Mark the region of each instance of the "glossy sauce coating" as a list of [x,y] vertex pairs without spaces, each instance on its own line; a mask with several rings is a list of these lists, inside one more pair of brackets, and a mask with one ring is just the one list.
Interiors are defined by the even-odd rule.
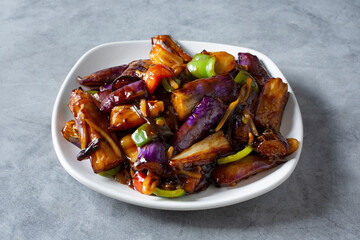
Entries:
[[125,71],[128,66],[127,64],[119,66],[118,66],[101,70],[94,73],[85,77],[78,77],[78,80],[81,85],[88,86],[99,86],[110,83],[118,77]]
[[74,116],[80,139],[81,149],[87,148],[90,142],[94,142],[99,140],[99,147],[95,150],[91,152],[90,158],[93,170],[97,173],[111,169],[119,165],[124,159],[124,158],[120,149],[117,145],[117,139],[115,134],[107,128],[107,121],[105,116],[100,112],[91,95],[79,89],[75,89],[72,93],[70,99],[69,107]]
[[263,129],[274,129],[279,132],[284,109],[286,105],[288,98],[288,85],[282,82],[281,78],[272,78],[265,84],[259,96],[258,104],[255,117],[255,124]]

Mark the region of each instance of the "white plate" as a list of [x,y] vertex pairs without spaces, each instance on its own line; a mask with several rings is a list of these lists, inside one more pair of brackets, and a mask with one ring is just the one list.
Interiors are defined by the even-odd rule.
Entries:
[[[61,130],[67,121],[73,118],[68,106],[71,90],[80,87],[75,77],[88,75],[98,70],[109,67],[128,63],[133,60],[149,58],[151,44],[149,40],[139,41],[119,42],[104,44],[91,49],[81,57],[70,71],[62,85],[55,102],[52,117],[52,137],[55,150],[60,162],[67,172],[77,180],[88,187],[105,195],[128,203],[151,208],[171,210],[195,210],[216,208],[245,201],[263,194],[277,187],[288,178],[293,171],[300,157],[303,139],[303,125],[299,105],[289,84],[289,99],[284,114],[281,129],[281,133],[287,138],[291,137],[299,140],[300,146],[297,152],[288,157],[289,161],[275,168],[260,173],[240,182],[234,187],[218,188],[211,186],[206,190],[199,193],[193,194],[176,199],[168,199],[140,194],[127,186],[119,183],[112,179],[102,177],[93,173],[89,161],[76,161],[76,155],[79,149],[64,139],[61,134]],[[237,52],[249,52],[257,56],[263,62],[272,77],[280,77],[283,81],[288,82],[277,66],[266,55],[251,49],[234,46],[204,42],[184,41],[178,41],[187,53],[194,54],[206,49],[208,51],[227,51],[237,57]]]

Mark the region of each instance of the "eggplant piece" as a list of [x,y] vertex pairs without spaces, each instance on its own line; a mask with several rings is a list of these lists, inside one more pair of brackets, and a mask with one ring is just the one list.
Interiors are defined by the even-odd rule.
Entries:
[[246,104],[243,111],[245,111],[253,118],[254,118],[256,111],[257,104],[258,100],[258,96],[255,90],[251,88],[249,97],[247,98],[246,103]]
[[215,71],[217,75],[222,74],[228,73],[232,71],[235,67],[236,66],[236,62],[234,56],[224,51],[221,51],[217,52],[208,52],[209,55],[215,57],[216,61],[215,62]]
[[287,102],[288,98],[288,85],[282,82],[281,78],[271,78],[264,86],[259,96],[257,108],[254,121],[257,127],[264,129],[273,129],[279,132],[281,123],[283,112]]
[[148,59],[143,59],[145,60],[140,60],[132,61],[129,65],[127,69],[117,78],[113,81],[113,90],[115,90],[120,88],[135,81],[142,79],[149,67],[153,65],[153,63]]
[[158,35],[154,37],[152,37],[151,42],[152,40],[152,45],[154,45],[156,44],[161,46],[168,51],[176,54],[180,57],[182,58],[185,63],[190,62],[192,59],[189,55],[185,53],[181,47],[168,35]]
[[197,179],[199,178],[194,178],[184,175],[179,175],[178,177],[180,182],[181,182],[183,186],[182,187],[185,191],[187,194],[191,193],[195,192],[195,191],[197,187],[204,179],[203,178]]
[[112,108],[110,115],[110,123],[109,128],[112,130],[124,130],[133,128],[145,123],[146,121],[140,117],[139,116],[134,110],[132,105],[119,105],[121,106],[116,106]]
[[138,149],[134,141],[132,140],[131,135],[132,134],[127,134],[129,135],[125,135],[120,141],[120,145],[125,155],[130,162],[133,163],[137,160],[138,153]]
[[113,107],[119,105],[128,103],[140,98],[148,98],[148,94],[145,83],[142,79],[138,81],[134,82],[114,91],[107,96],[101,103],[100,108],[101,111],[106,113],[110,112]]
[[88,86],[99,86],[111,83],[118,77],[127,69],[129,65],[126,64],[118,66],[104,69],[103,69],[92,74],[82,78],[83,77],[78,76],[77,79],[81,85]]
[[[110,116],[110,124],[109,128],[113,130],[125,130],[140,126],[146,122],[141,116],[139,116],[133,106],[134,105],[120,105],[112,108]],[[157,117],[160,113],[164,111],[164,104],[162,101],[154,100],[147,100],[147,116],[153,118]]]
[[[165,49],[161,46],[157,44],[153,45],[151,50],[150,53],[150,58],[153,63],[158,64],[164,65],[168,67],[176,69],[176,65],[177,66],[183,66],[184,64],[184,62],[182,58],[175,53],[172,53],[172,52]],[[177,69],[177,73],[181,69]]]
[[253,143],[252,146],[256,152],[260,154],[262,156],[271,159],[276,159],[284,157],[287,153],[289,149],[289,145],[285,138],[281,135],[281,133],[274,130],[268,129],[264,131],[263,135],[259,136]]
[[211,128],[215,124],[220,120],[225,111],[226,106],[222,103],[212,98],[208,97],[204,97],[201,101],[197,106],[192,114],[184,123],[177,132],[173,140],[173,145],[176,151],[180,152],[189,147],[203,137]]
[[240,145],[242,146],[247,144],[249,140],[249,134],[251,131],[251,127],[249,123],[246,124],[242,122],[241,115],[235,118],[235,123],[233,129],[233,139],[236,143],[236,145]]
[[137,60],[130,63],[128,68],[121,74],[121,77],[126,77],[137,78],[141,79],[145,74],[146,72],[153,64],[150,59],[145,59],[143,60]]
[[180,121],[184,121],[191,113],[193,108],[197,105],[204,96],[211,97],[215,99],[219,99],[224,102],[230,101],[236,98],[236,89],[235,82],[229,74],[223,74],[225,75],[220,75],[209,78],[200,79],[190,82],[186,84],[181,88],[176,90],[172,92],[171,98],[174,109],[177,114]]
[[91,149],[90,158],[93,170],[96,174],[116,167],[124,160],[124,157],[117,143],[118,143],[115,133],[108,129],[106,116],[103,115],[98,108],[95,102],[96,100],[88,93],[84,92],[80,89],[76,89],[71,92],[69,107],[75,118],[76,127],[78,131],[81,147],[82,150],[89,147],[90,143],[94,143],[96,145],[96,149]]
[[196,166],[187,171],[178,171],[176,172],[178,181],[179,181],[182,189],[184,189],[186,193],[192,193],[200,189],[204,189],[208,186],[208,182],[206,180],[205,176],[205,172],[202,168],[202,166]]
[[239,59],[238,63],[241,67],[242,68],[249,72],[255,79],[257,83],[260,88],[261,89],[264,85],[270,78],[270,76],[263,65],[258,58],[258,57],[249,53],[238,53],[238,57]]
[[90,157],[91,153],[98,149],[100,147],[99,144],[101,141],[105,141],[102,139],[95,139],[95,140],[89,143],[87,147],[81,150],[77,155],[77,160],[81,161]]
[[229,126],[231,134],[232,137],[236,144],[240,146],[247,145],[249,140],[249,135],[252,131],[252,129],[250,123],[244,123],[242,120],[243,116],[245,112],[249,114],[249,116],[253,119],[255,115],[258,97],[255,91],[252,88],[249,96],[246,102],[245,106],[242,106],[241,111],[234,112],[231,120],[228,126]]
[[137,80],[139,80],[138,78],[122,77],[121,76],[119,77],[113,81],[112,88],[113,92],[114,91],[127,85]]
[[212,171],[211,176],[214,181],[221,186],[227,186],[232,185],[242,179],[246,178],[259,172],[274,167],[285,160],[270,160],[266,158],[262,157],[258,155],[248,155],[238,161],[226,164],[219,165]]
[[100,102],[102,102],[112,91],[112,85],[110,84],[108,84],[104,86],[100,86],[99,91],[97,92],[92,96],[96,97],[94,98]]
[[219,155],[224,154],[231,151],[231,147],[227,139],[222,131],[218,131],[191,146],[191,147],[185,150],[171,158],[168,162],[169,166],[175,169],[181,169],[193,166],[206,164],[213,163]]
[[166,165],[166,159],[165,148],[162,143],[161,143],[157,141],[146,145],[145,146],[138,149],[138,157],[135,163],[134,164],[133,168],[138,171],[148,170],[160,176],[163,172]]
[[64,127],[61,132],[63,136],[65,139],[73,144],[78,147],[81,148],[81,146],[78,131],[76,125],[75,120],[71,120],[67,122],[66,123]]

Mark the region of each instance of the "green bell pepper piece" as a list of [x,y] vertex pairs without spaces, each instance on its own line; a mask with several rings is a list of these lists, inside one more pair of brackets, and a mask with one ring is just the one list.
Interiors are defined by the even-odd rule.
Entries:
[[249,145],[244,148],[244,149],[240,151],[235,154],[227,156],[223,158],[220,158],[217,160],[218,164],[224,164],[232,162],[239,160],[244,157],[251,153],[253,149],[250,145]]
[[160,197],[169,198],[175,198],[180,197],[185,195],[186,191],[180,188],[175,190],[164,190],[159,188],[155,188],[154,192],[152,193]]
[[109,170],[98,173],[98,175],[105,177],[109,177],[110,178],[117,174],[119,171],[121,166],[120,165],[116,167]]
[[206,78],[211,77],[216,75],[214,67],[215,65],[216,58],[206,54],[204,54],[199,53],[194,55],[193,59],[187,64],[187,68],[192,75],[198,78]]
[[[137,147],[141,147],[152,141],[154,138],[158,137],[155,130],[150,124],[146,123],[137,128],[139,129],[137,129],[132,135],[132,139],[136,145]],[[173,134],[170,129],[166,123],[165,119],[163,117],[159,117],[155,119],[155,123],[158,119],[162,120],[164,124],[161,126],[157,126],[158,130],[161,131],[162,135],[167,138],[171,136]]]
[[251,86],[256,93],[257,94],[259,94],[259,89],[257,84],[255,80],[248,72],[244,70],[240,70],[236,77],[235,77],[234,81],[239,84],[242,85],[246,84],[248,78],[251,78],[252,82],[251,81]]
[[148,123],[144,123],[146,124],[141,125],[131,136],[137,147],[141,147],[150,142],[156,134],[153,128]]

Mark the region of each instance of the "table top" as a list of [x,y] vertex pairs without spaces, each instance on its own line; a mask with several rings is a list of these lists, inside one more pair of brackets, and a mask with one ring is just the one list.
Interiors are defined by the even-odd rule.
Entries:
[[[117,237],[124,239],[161,239],[170,236],[175,239],[360,239],[360,193],[359,142],[360,96],[357,92],[360,88],[360,5],[358,1],[269,1],[187,1],[175,2],[158,0],[148,1],[63,1],[5,0],[0,2],[1,13],[0,18],[0,80],[1,86],[0,103],[2,114],[0,121],[2,132],[0,136],[1,167],[0,176],[0,234],[5,239],[110,239]],[[254,199],[231,206],[217,209],[185,212],[163,211],[134,206],[107,197],[85,187],[70,176],[61,166],[53,148],[51,136],[51,115],[56,96],[65,77],[79,57],[88,50],[100,44],[110,42],[149,39],[156,34],[171,34],[174,39],[213,42],[251,48],[259,51],[270,57],[282,71],[294,90],[302,112],[304,127],[303,153],[293,174],[275,190]]]

